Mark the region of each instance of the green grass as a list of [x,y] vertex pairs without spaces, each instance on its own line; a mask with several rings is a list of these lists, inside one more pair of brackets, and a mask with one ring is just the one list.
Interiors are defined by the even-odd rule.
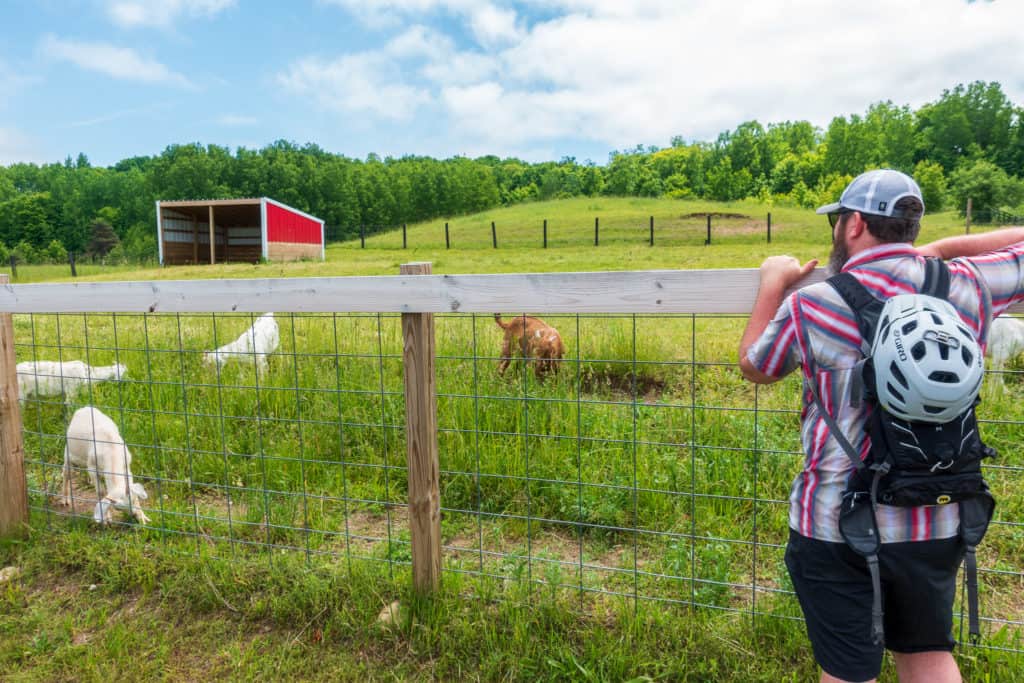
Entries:
[[[409,570],[401,330],[398,316],[278,314],[282,345],[266,374],[235,364],[218,373],[201,365],[201,352],[234,338],[252,322],[250,316],[172,315],[15,315],[18,360],[81,358],[95,365],[122,362],[130,368],[127,382],[98,384],[73,404],[93,403],[112,416],[133,448],[133,471],[149,490],[150,528],[93,529],[86,520],[67,520],[44,494],[58,482],[68,410],[58,400],[27,402],[22,409],[35,532],[29,544],[8,546],[5,561],[25,566],[25,576],[6,590],[0,624],[0,662],[30,681],[117,676],[193,680],[205,671],[213,678],[431,678],[534,679],[807,680],[813,671],[799,622],[775,617],[798,615],[781,559],[789,484],[799,468],[798,378],[758,389],[743,381],[732,366],[744,319],[737,317],[547,316],[567,342],[567,361],[561,374],[542,382],[515,366],[504,379],[495,372],[501,332],[489,316],[436,316],[438,409],[446,583],[438,599],[417,607],[417,621],[383,634],[370,624],[384,602],[406,594]],[[459,220],[457,249],[436,245],[437,222],[409,227],[409,243],[430,245],[404,251],[397,233],[328,248],[328,262],[154,269],[90,275],[90,279],[117,279],[397,273],[399,262],[433,260],[435,273],[756,266],[765,255],[782,251],[804,258],[827,256],[827,226],[809,211],[773,207],[773,244],[750,219],[736,219],[709,247],[685,237],[651,249],[626,230],[651,214],[670,231],[672,216],[712,211],[762,217],[767,206],[603,199],[525,205]],[[1018,435],[1024,385],[1012,378],[983,404],[987,439],[1003,453],[990,477],[1004,522],[1024,520]],[[1024,534],[1017,525],[993,527],[979,555],[982,566],[1005,573],[984,576],[983,615],[1019,621]],[[997,680],[1014,656],[970,649],[960,658],[971,678]],[[530,247],[545,215],[551,229],[578,221],[581,239]],[[955,216],[943,213],[926,225],[923,242],[962,230]],[[1020,631],[991,629],[986,642],[1020,649]],[[82,623],[102,647],[85,647],[75,639]],[[490,248],[490,220],[502,226],[501,249]],[[602,246],[592,247],[595,212],[602,219]],[[91,515],[87,488],[76,511]]]

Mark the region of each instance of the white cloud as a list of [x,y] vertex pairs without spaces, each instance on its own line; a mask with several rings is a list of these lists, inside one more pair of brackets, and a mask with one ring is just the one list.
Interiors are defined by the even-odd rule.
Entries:
[[317,58],[306,58],[292,64],[287,71],[278,76],[278,82],[293,92],[310,98],[328,110],[352,112],[367,112],[385,119],[396,121],[408,120],[419,106],[430,102],[430,94],[426,89],[407,84],[403,80],[396,64],[385,55],[376,53],[359,53],[328,61]]
[[212,17],[235,4],[235,0],[108,0],[106,4],[107,14],[114,23],[125,28],[133,28],[143,26],[168,27],[181,17],[195,18]]
[[395,19],[417,22],[444,12],[451,28],[406,30],[379,50],[344,56],[328,64],[361,63],[360,89],[369,92],[408,87],[416,92],[413,103],[437,102],[447,119],[446,125],[459,148],[541,149],[560,139],[590,140],[617,149],[638,143],[665,145],[673,135],[708,140],[750,118],[766,123],[801,118],[825,127],[833,116],[862,112],[873,102],[887,100],[916,107],[939,97],[943,89],[976,80],[999,81],[1010,98],[1020,103],[1024,95],[1024,50],[1020,50],[1019,27],[1024,24],[1024,2],[968,3],[961,0],[868,0],[838,4],[807,0],[757,4],[732,0],[557,0],[553,3],[530,0],[516,4],[519,14],[505,3],[458,0],[331,0],[364,20]]
[[521,37],[522,33],[517,25],[517,15],[514,9],[501,7],[485,0],[320,0],[324,3],[340,6],[365,23],[376,28],[398,26],[416,16],[422,16],[434,13],[444,13],[466,22],[480,46],[491,46],[508,43]]
[[40,50],[43,55],[52,60],[69,62],[83,69],[98,72],[117,79],[147,83],[160,83],[186,87],[193,86],[186,77],[169,69],[161,63],[141,56],[134,49],[119,47],[106,43],[92,43],[66,40],[47,34],[40,43]]

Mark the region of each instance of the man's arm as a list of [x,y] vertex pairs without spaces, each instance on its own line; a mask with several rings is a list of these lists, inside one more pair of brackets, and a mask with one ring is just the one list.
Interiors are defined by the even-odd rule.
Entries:
[[1006,247],[1024,241],[1024,227],[1017,227],[1005,228],[985,233],[949,237],[937,240],[917,248],[918,252],[925,256],[933,256],[947,260],[952,258],[974,256]]
[[813,259],[802,265],[797,259],[789,256],[773,256],[765,260],[760,269],[760,283],[754,306],[747,326],[741,338],[739,353],[739,367],[744,377],[753,383],[766,384],[775,382],[781,379],[761,372],[749,359],[747,352],[765,330],[782,303],[787,290],[813,271],[818,261]]

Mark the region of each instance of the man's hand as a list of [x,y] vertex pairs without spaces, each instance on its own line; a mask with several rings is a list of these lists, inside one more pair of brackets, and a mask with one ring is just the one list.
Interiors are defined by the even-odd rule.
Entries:
[[786,255],[768,257],[760,266],[760,286],[761,290],[774,289],[780,292],[784,292],[811,273],[818,263],[818,259],[812,259],[802,266],[797,258]]
[[760,285],[750,319],[741,339],[739,353],[739,366],[744,377],[753,382],[765,384],[777,381],[779,378],[764,374],[753,365],[747,356],[747,351],[757,340],[768,326],[782,302],[785,292],[812,272],[818,263],[818,259],[812,259],[802,266],[796,258],[784,254],[767,258],[760,267]]

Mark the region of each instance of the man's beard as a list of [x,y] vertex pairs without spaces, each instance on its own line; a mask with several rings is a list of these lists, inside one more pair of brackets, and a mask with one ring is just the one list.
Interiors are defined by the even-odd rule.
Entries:
[[840,225],[837,229],[829,259],[828,270],[830,274],[835,274],[841,272],[842,268],[849,258],[849,254],[845,238],[845,225]]

